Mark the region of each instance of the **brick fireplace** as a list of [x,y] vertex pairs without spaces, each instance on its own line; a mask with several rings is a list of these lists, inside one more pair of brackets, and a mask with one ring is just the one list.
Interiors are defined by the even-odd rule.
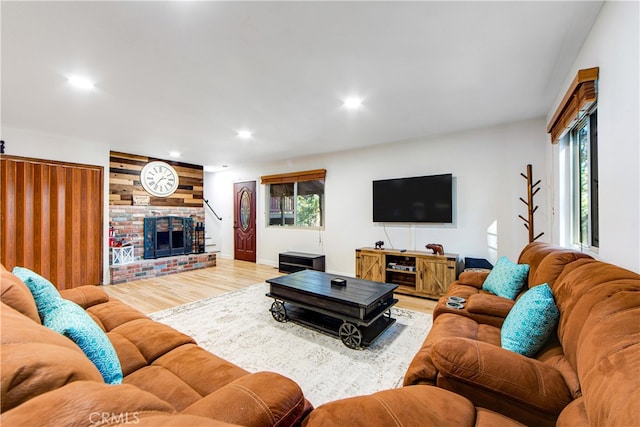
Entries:
[[201,268],[216,266],[216,253],[185,253],[183,245],[183,253],[178,255],[169,253],[166,257],[151,259],[145,259],[144,252],[144,228],[145,218],[162,218],[167,217],[182,218],[193,224],[204,223],[204,208],[200,207],[120,206],[112,205],[109,210],[110,224],[113,230],[113,240],[118,244],[133,246],[133,262],[123,265],[113,265],[113,250],[110,251],[110,283],[115,284],[135,280],[154,277]]

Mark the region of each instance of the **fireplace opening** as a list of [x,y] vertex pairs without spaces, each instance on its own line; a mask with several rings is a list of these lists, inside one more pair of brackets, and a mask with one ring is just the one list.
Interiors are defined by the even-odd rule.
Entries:
[[193,219],[189,217],[180,217],[169,216],[165,217],[152,217],[144,218],[144,259],[151,259],[168,256],[185,254],[189,254],[193,252]]
[[169,218],[165,217],[156,219],[155,244],[155,251],[165,251],[170,249],[171,247],[169,228]]
[[184,227],[182,222],[182,218],[172,218],[171,244],[172,248],[184,248]]

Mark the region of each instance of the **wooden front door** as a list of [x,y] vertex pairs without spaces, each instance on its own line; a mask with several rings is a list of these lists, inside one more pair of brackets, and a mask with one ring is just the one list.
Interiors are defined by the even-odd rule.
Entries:
[[234,258],[240,260],[256,262],[256,202],[255,197],[256,181],[234,183]]
[[103,168],[98,166],[75,164],[10,156],[3,156],[0,163],[0,260],[9,271],[15,266],[26,267],[47,278],[59,289],[102,283],[103,259]]

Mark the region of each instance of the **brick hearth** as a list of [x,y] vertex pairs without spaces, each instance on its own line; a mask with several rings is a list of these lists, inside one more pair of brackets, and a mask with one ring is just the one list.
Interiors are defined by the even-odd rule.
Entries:
[[216,266],[216,253],[203,253],[201,254],[194,254],[135,261],[127,265],[110,266],[111,285],[136,280],[161,276],[169,274],[210,267]]

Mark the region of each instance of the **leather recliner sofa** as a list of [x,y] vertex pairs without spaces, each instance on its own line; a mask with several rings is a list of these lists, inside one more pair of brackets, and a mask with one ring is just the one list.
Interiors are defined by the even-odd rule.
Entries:
[[500,325],[510,310],[504,310],[505,302],[496,299],[499,309],[491,310],[490,302],[494,297],[481,291],[482,277],[475,272],[466,278],[462,273],[460,280],[452,285],[449,294],[454,295],[469,286],[473,287],[466,296],[469,300],[480,294],[486,309],[462,312],[435,311],[433,326],[407,371],[403,388],[327,403],[314,410],[305,421],[305,426],[433,425],[488,426],[492,425],[621,426],[640,425],[640,283],[640,275],[622,268],[586,257],[577,252],[535,242],[524,248],[519,261],[530,263],[529,288],[546,282],[550,285],[560,316],[556,333],[534,357],[527,357],[501,348]]
[[66,337],[42,325],[31,293],[23,282],[0,265],[0,283],[2,291],[1,316],[1,409],[0,424],[6,426],[117,425],[121,424],[167,426],[207,425],[282,426],[298,425],[312,408],[295,382],[279,374],[268,372],[251,373],[202,349],[188,336],[153,320],[131,307],[109,296],[99,287],[87,286],[61,291],[62,297],[80,305],[106,333],[117,353],[124,379],[121,385],[106,385],[100,373],[79,347]]
[[[433,316],[434,320],[442,313],[454,313],[468,317],[480,323],[501,327],[504,320],[518,298],[527,290],[539,284],[547,283],[552,287],[564,266],[578,259],[592,258],[587,254],[564,248],[539,242],[534,242],[527,245],[521,252],[518,259],[518,264],[527,264],[530,268],[527,280],[527,287],[513,300],[495,295],[481,287],[490,272],[483,272],[473,271],[460,273],[459,279],[450,284],[446,294],[438,302],[434,308]],[[450,296],[465,298],[464,309],[449,308],[446,303]]]

